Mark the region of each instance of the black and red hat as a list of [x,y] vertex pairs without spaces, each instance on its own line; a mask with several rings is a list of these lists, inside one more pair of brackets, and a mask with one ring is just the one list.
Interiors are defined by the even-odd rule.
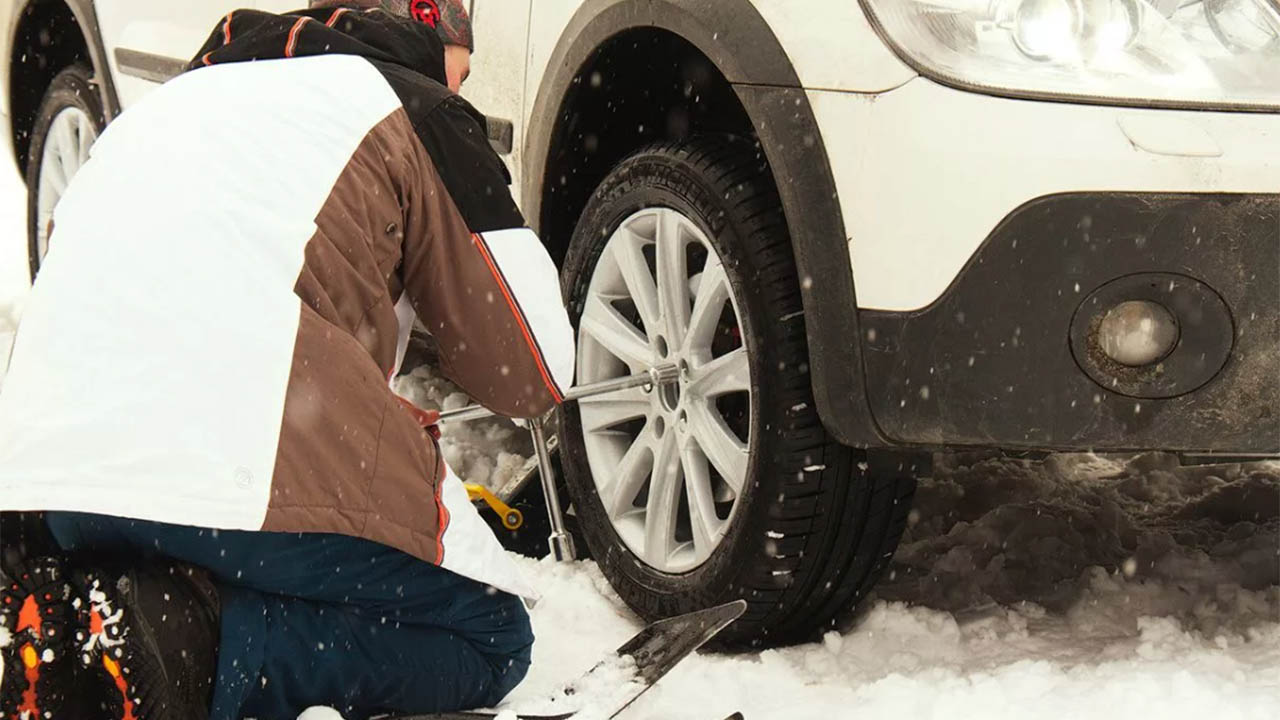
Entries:
[[346,6],[366,9],[381,8],[398,16],[411,18],[435,28],[444,43],[462,46],[474,51],[474,36],[470,19],[462,0],[311,0],[310,7],[325,7]]

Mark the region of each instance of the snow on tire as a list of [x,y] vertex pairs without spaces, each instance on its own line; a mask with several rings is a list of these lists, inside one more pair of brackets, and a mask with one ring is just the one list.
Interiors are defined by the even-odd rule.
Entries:
[[591,553],[622,598],[646,619],[670,616],[741,597],[750,603],[745,615],[721,635],[720,645],[784,644],[809,639],[853,608],[883,571],[905,525],[915,481],[908,477],[874,477],[862,452],[838,444],[822,427],[811,392],[801,291],[786,223],[767,163],[758,144],[723,136],[647,146],[622,162],[602,181],[583,213],[570,244],[563,275],[572,320],[579,332],[578,383],[597,382],[668,362],[681,368],[681,382],[667,387],[626,391],[565,407],[562,437],[566,479]]

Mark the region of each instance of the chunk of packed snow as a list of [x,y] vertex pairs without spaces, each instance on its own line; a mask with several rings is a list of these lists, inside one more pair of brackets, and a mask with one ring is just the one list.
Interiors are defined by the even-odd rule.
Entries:
[[[491,418],[443,425],[440,446],[447,463],[464,481],[483,485],[492,489],[501,488],[524,470],[533,453],[530,434],[505,418]],[[396,392],[420,407],[433,410],[453,410],[470,405],[470,399],[453,384],[428,366],[421,366],[396,379],[394,386]]]

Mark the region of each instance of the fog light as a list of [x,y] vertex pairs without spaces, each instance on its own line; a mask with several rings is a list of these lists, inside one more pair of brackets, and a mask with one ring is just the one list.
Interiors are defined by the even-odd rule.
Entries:
[[1176,318],[1163,306],[1151,301],[1127,301],[1118,304],[1109,310],[1102,319],[1097,330],[1098,341],[1104,353],[1115,362],[1128,366],[1135,367],[1153,364],[1164,358],[1174,349],[1179,337],[1179,330]]

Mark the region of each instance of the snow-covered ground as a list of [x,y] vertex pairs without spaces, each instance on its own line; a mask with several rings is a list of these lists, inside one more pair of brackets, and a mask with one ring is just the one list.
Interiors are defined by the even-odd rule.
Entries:
[[[1280,718],[1280,465],[1179,468],[1165,456],[1147,456],[1125,461],[1071,455],[1040,463],[975,458],[940,462],[934,477],[921,483],[910,528],[888,576],[854,627],[834,629],[818,644],[739,655],[704,655],[689,659],[625,714],[628,720],[717,720],[739,709],[750,720],[965,718],[1264,718]],[[508,704],[532,703],[627,639],[640,625],[589,561],[567,565],[530,559],[520,561],[545,598],[532,612],[538,636],[532,672]],[[529,448],[522,432],[496,421],[452,430],[444,445],[449,462],[466,478],[498,486],[521,464]],[[22,187],[8,167],[0,169],[0,366],[26,290]],[[422,404],[453,407],[467,401],[444,383],[422,372],[400,383],[400,390]],[[317,708],[304,713],[305,720],[336,720],[336,712]]]
[[[932,478],[921,481],[909,529],[887,577],[855,626],[834,630],[816,644],[734,656],[704,655],[688,660],[626,713],[633,720],[718,720],[740,709],[748,719],[915,718],[1133,717],[1148,712],[1164,718],[1280,718],[1280,464],[1236,464],[1182,468],[1172,456],[1153,454],[1126,459],[1064,454],[1039,463],[987,457],[941,458]],[[507,705],[533,708],[558,684],[582,671],[641,627],[591,562],[566,566],[528,559],[525,570],[546,597],[532,613],[539,633],[532,672]],[[469,480],[499,484],[521,461],[522,435],[499,422],[456,430],[443,441],[451,463]],[[422,405],[456,407],[468,401],[446,382],[421,369],[401,380],[398,389]],[[333,719],[316,710],[307,720]]]

